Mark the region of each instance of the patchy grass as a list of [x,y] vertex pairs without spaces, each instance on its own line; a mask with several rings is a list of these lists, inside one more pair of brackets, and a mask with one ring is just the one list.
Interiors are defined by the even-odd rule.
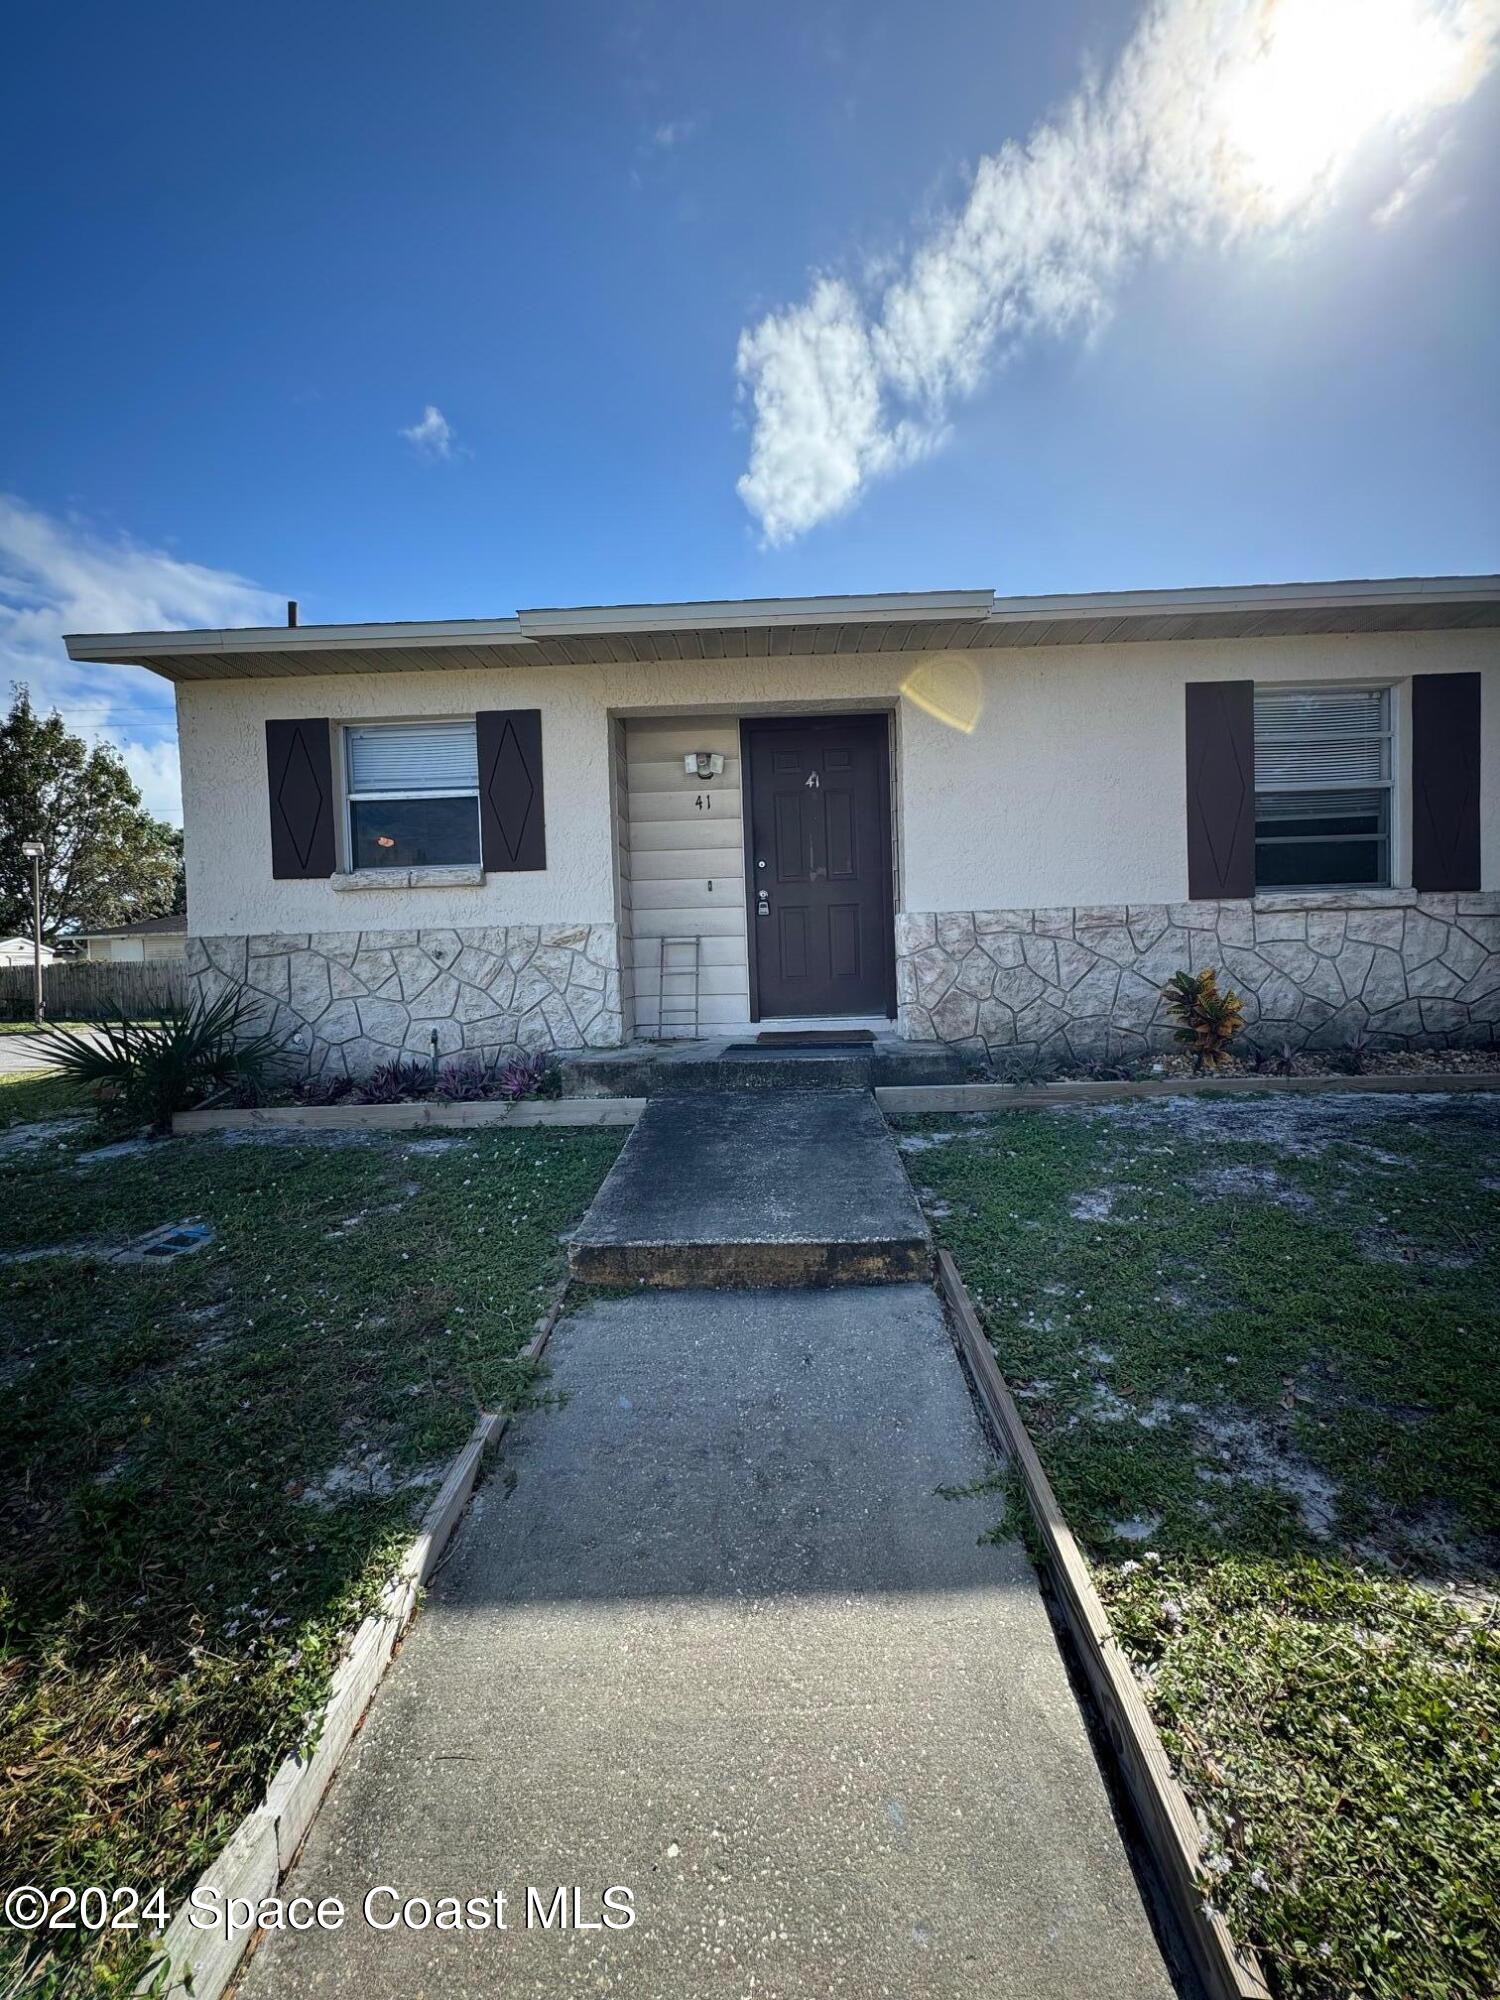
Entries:
[[[519,1354],[563,1269],[557,1235],[583,1211],[619,1146],[619,1133],[507,1132],[447,1142],[379,1136],[354,1145],[174,1140],[105,1163],[74,1143],[0,1158],[0,1253],[51,1248],[58,1254],[0,1265],[0,1841],[14,1882],[165,1886],[175,1896],[211,1857],[318,1708],[347,1629],[373,1602],[412,1523],[479,1411],[525,1395]],[[143,1952],[75,1935],[50,1968],[33,1961],[26,1990],[51,1995],[128,1988]],[[212,1229],[209,1247],[164,1265],[102,1262],[77,1247],[116,1248],[150,1227],[194,1218]]]
[[[33,1034],[37,1032],[36,1024],[31,1016],[21,1019],[0,1019],[0,1035],[19,1034]],[[68,1020],[53,1021],[49,1018],[45,1023],[46,1027],[62,1027],[73,1030],[96,1025],[98,1023]]]
[[0,1072],[0,1130],[19,1124],[48,1120],[91,1108],[69,1080],[44,1072]]
[[997,1117],[945,1131],[917,1121],[910,1161],[940,1235],[956,1256],[1069,1520],[1082,1541],[1175,1761],[1215,1844],[1215,1900],[1261,1955],[1279,1993],[1315,2000],[1476,2000],[1495,1994],[1500,1966],[1500,1624],[1495,1607],[1500,1524],[1500,1101],[1487,1098],[1202,1098]]

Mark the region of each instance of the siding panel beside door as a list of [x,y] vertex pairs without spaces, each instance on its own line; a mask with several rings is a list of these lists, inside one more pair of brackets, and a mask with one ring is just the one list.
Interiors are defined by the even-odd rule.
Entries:
[[336,869],[330,720],[324,719],[267,720],[265,724],[268,796],[273,878],[281,880],[328,878]]
[[[749,1026],[749,1014],[738,722],[730,717],[689,717],[626,720],[627,804],[632,880],[632,946],[638,1031],[650,1037],[659,1023],[659,969],[662,937],[697,937],[699,941],[699,1024],[704,1033]],[[726,759],[723,775],[706,783],[687,776],[682,759],[688,750],[716,751]]]
[[1250,680],[1185,684],[1188,892],[1193,901],[1253,897],[1255,887],[1254,816],[1254,684]]
[[1478,673],[1418,674],[1412,680],[1412,851],[1413,887],[1431,892],[1480,890],[1480,781],[1479,762],[1481,687]]
[[482,860],[486,871],[503,872],[536,871],[546,868],[541,712],[537,709],[480,712],[476,715]]

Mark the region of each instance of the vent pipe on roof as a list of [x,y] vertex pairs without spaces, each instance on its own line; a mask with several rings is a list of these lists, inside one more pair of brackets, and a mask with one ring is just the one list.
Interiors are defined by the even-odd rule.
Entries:
[[287,626],[292,629],[298,626],[298,600],[287,600]]

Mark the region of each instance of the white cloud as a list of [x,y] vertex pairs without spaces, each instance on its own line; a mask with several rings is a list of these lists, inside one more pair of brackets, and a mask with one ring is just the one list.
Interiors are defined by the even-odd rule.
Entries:
[[284,601],[233,574],[182,561],[168,552],[99,533],[84,523],[52,516],[11,496],[0,495],[0,693],[8,707],[10,682],[26,682],[38,709],[58,708],[72,728],[90,741],[108,741],[119,747],[152,812],[181,822],[172,687],[140,669],[77,664],[68,660],[61,638],[65,632],[149,630],[276,623]]
[[408,441],[420,455],[437,460],[450,460],[461,450],[453,427],[436,405],[427,404],[420,420],[412,426],[401,428],[400,435]]
[[693,137],[699,126],[699,118],[692,116],[660,122],[652,131],[647,142],[649,150],[660,151],[670,151],[683,144]]
[[1010,142],[978,164],[964,207],[939,225],[877,294],[822,273],[803,302],[770,314],[740,335],[736,370],[754,415],[750,460],[737,488],[771,544],[786,542],[855,503],[867,482],[940,445],[954,403],[973,393],[1002,358],[1030,338],[1093,328],[1106,319],[1125,273],[1184,244],[1232,244],[1311,223],[1337,198],[1356,159],[1371,140],[1385,141],[1391,186],[1379,213],[1388,220],[1430,171],[1432,120],[1470,96],[1493,66],[1500,46],[1500,0],[1152,0],[1107,82],[1084,86],[1022,145]]

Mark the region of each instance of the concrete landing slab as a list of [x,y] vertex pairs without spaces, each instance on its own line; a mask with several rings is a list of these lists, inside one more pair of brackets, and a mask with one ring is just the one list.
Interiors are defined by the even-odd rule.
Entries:
[[593,1283],[665,1286],[793,1285],[903,1280],[927,1274],[931,1253],[929,1232],[884,1119],[867,1090],[671,1096],[651,1099],[569,1245],[572,1274]]
[[[560,1404],[526,1416],[464,1526],[282,1893],[342,1899],[344,1928],[268,1936],[240,1988],[249,2000],[344,1994],[388,2000],[566,1999],[589,1993],[644,2000],[1168,2000],[1171,1992],[1027,1558],[1017,1544],[984,1541],[1002,1506],[993,1488],[951,1499],[995,1471],[931,1289],[891,1285],[816,1292],[660,1293],[598,1299],[560,1325],[550,1352]],[[360,1914],[366,1893],[384,1884],[373,1913],[384,1924],[407,1898],[506,1899],[506,1931],[371,1926]],[[563,1885],[595,1924],[605,1888],[630,1888],[637,1917],[632,1929],[526,1929],[526,1889]]]

